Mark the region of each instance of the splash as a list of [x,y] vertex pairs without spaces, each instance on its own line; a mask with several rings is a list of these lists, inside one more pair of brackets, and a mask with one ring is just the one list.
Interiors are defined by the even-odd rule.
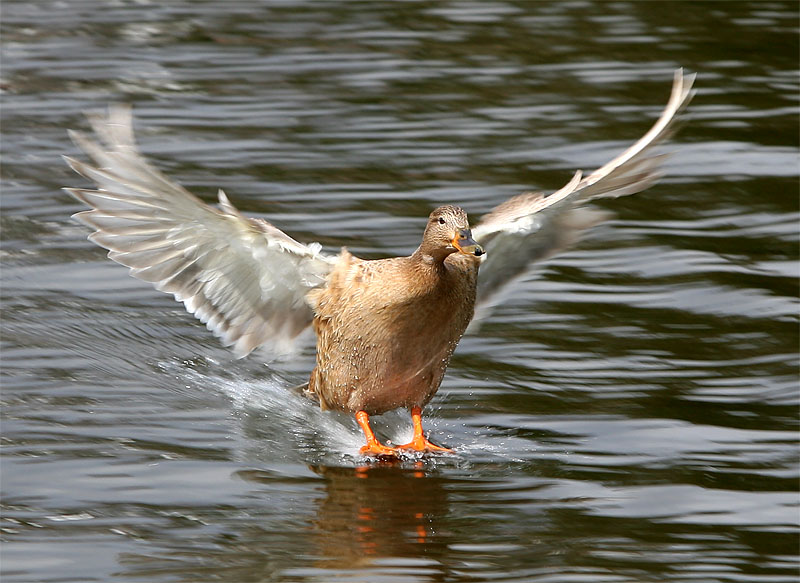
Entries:
[[[351,414],[334,411],[321,411],[318,406],[294,389],[295,383],[257,364],[249,366],[237,360],[238,368],[233,369],[228,363],[206,358],[200,361],[161,362],[158,368],[178,379],[183,391],[217,393],[229,401],[237,435],[231,437],[238,442],[240,459],[316,465],[357,466],[378,461],[358,454],[365,438]],[[425,409],[424,428],[435,443],[441,443],[455,450],[455,455],[434,455],[403,452],[399,461],[401,465],[425,460],[426,466],[463,465],[486,460],[520,462],[529,456],[519,456],[521,450],[530,449],[530,442],[503,435],[487,434],[485,424],[473,425],[435,415],[437,410],[448,409],[446,396]],[[396,410],[372,418],[374,430],[381,440],[389,445],[409,442],[413,434],[408,411]]]
[[[359,455],[359,449],[364,443],[364,438],[352,415],[334,411],[321,411],[317,405],[293,389],[294,384],[274,373],[264,376],[263,368],[256,371],[246,368],[234,371],[223,364],[206,358],[201,364],[194,362],[164,362],[159,364],[160,369],[177,377],[186,391],[212,391],[225,396],[232,404],[231,414],[239,421],[240,434],[243,438],[243,446],[251,450],[258,448],[261,452],[258,458],[279,457],[286,461],[301,461],[309,463],[332,463],[352,465],[366,459]],[[399,410],[376,417],[378,432],[382,439],[394,443],[404,443],[411,439],[412,432],[410,422]]]

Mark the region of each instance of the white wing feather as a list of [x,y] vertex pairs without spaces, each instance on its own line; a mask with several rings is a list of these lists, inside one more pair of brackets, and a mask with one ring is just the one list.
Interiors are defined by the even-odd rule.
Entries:
[[478,303],[484,302],[503,286],[526,269],[530,263],[550,256],[575,242],[583,231],[603,219],[606,215],[596,210],[577,208],[582,202],[601,197],[616,197],[636,193],[652,185],[661,175],[660,168],[666,158],[665,154],[657,155],[652,153],[653,148],[665,141],[675,128],[676,121],[693,96],[692,86],[696,75],[684,75],[681,68],[675,74],[670,100],[652,128],[640,139],[617,157],[583,178],[579,170],[565,187],[547,196],[540,193],[523,193],[504,202],[487,214],[472,230],[473,236],[487,251],[479,273]]
[[261,346],[276,355],[290,351],[294,340],[312,321],[312,312],[305,299],[307,292],[323,284],[337,258],[321,254],[319,244],[303,245],[264,220],[245,217],[232,205],[223,192],[219,190],[219,210],[211,207],[148,164],[134,142],[130,107],[116,105],[104,116],[89,116],[97,142],[78,132],[69,132],[75,143],[94,160],[96,167],[70,158],[64,158],[76,172],[95,182],[97,190],[69,188],[65,190],[92,208],[73,216],[96,230],[88,239],[109,250],[110,259],[129,267],[133,276],[152,283],[159,290],[170,293],[241,357]]

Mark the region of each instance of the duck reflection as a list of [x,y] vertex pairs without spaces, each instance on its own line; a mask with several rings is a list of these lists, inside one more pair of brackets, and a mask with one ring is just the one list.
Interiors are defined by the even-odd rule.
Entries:
[[411,467],[403,468],[389,463],[357,467],[332,467],[312,466],[311,469],[325,478],[327,495],[320,499],[314,526],[319,568],[341,568],[364,566],[381,557],[433,558],[446,551],[446,543],[442,535],[442,522],[448,511],[448,499],[440,478],[429,473],[422,462],[416,462]]

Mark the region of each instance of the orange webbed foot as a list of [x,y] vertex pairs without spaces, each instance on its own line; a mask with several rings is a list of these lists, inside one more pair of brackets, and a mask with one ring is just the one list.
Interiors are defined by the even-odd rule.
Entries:
[[405,451],[409,450],[417,452],[428,453],[455,453],[454,450],[444,447],[438,446],[430,442],[424,435],[422,430],[421,413],[421,407],[416,406],[411,409],[412,420],[414,433],[412,440],[408,443],[396,446],[395,450]]
[[396,446],[396,450],[409,450],[417,452],[430,453],[455,453],[454,450],[436,445],[427,440],[424,436],[417,436],[408,443]]
[[364,411],[358,411],[355,416],[358,423],[365,435],[367,443],[359,449],[360,455],[381,458],[398,458],[398,453],[396,449],[382,444],[376,438],[369,424],[369,415]]
[[395,448],[383,445],[377,442],[373,443],[370,443],[360,448],[359,453],[363,456],[383,458],[387,457],[398,458],[398,452]]

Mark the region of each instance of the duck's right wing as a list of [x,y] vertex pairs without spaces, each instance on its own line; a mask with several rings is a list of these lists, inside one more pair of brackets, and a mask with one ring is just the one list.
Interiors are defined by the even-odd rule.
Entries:
[[337,258],[322,254],[318,244],[303,245],[264,220],[245,217],[228,200],[223,192],[219,190],[219,210],[211,207],[151,166],[140,153],[134,141],[130,107],[116,106],[110,109],[107,116],[89,116],[97,142],[78,132],[69,133],[75,143],[93,159],[95,166],[64,157],[73,170],[97,184],[97,190],[70,188],[64,189],[92,209],[75,214],[75,218],[95,229],[88,239],[109,250],[109,258],[130,268],[131,275],[154,284],[157,289],[172,294],[240,357],[260,347],[277,354],[289,351],[295,338],[311,323],[313,314],[305,299],[309,290],[323,285]]

